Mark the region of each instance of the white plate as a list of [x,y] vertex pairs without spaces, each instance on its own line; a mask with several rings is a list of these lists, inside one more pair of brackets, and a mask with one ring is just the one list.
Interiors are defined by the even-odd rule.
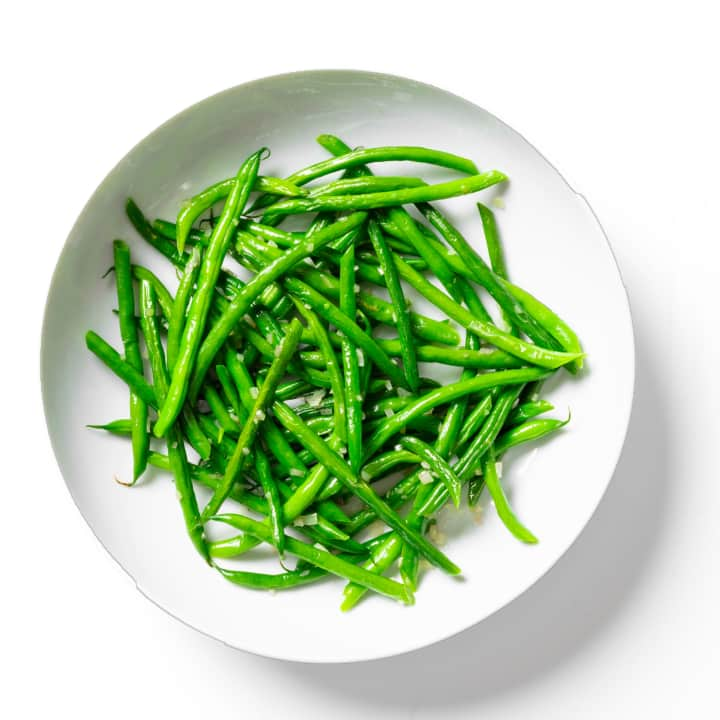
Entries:
[[[479,622],[521,594],[556,562],[584,528],[606,489],[621,449],[631,408],[634,368],[632,329],[626,293],[606,238],[588,205],[531,145],[492,115],[462,99],[430,86],[397,77],[350,71],[316,71],[273,77],[242,85],[201,102],[170,120],[138,145],[113,169],[84,208],[64,247],[50,289],[43,332],[42,375],[47,423],[58,462],[76,504],[100,541],[150,599],[182,621],[234,647],[272,657],[311,662],[341,662],[390,656],[434,643]],[[369,597],[350,614],[338,611],[342,581],[332,580],[291,592],[269,595],[234,587],[202,563],[186,538],[171,482],[156,474],[129,491],[112,480],[131,474],[128,442],[86,429],[85,424],[127,416],[127,394],[122,385],[85,349],[83,335],[91,327],[118,345],[113,281],[101,277],[112,261],[111,239],[127,238],[135,258],[156,269],[174,289],[175,278],[165,262],[138,239],[124,216],[124,200],[131,194],[150,217],[170,217],[183,199],[216,180],[233,174],[243,158],[263,144],[274,152],[263,172],[283,175],[327,155],[313,140],[321,132],[335,132],[352,145],[406,144],[436,147],[473,158],[483,168],[503,169],[512,180],[502,191],[505,208],[497,211],[512,277],[558,311],[578,331],[588,353],[587,369],[576,379],[562,372],[548,389],[561,417],[571,408],[573,419],[567,430],[540,445],[507,455],[504,478],[517,513],[541,540],[536,547],[525,546],[512,538],[488,507],[480,524],[467,511],[442,515],[449,538],[445,550],[465,571],[462,581],[433,570],[424,577],[415,606],[408,608],[379,597]],[[445,203],[471,242],[482,248],[482,234],[472,198]],[[448,172],[423,166],[416,168],[428,179],[446,177]],[[385,165],[381,172],[396,174],[399,168]],[[489,202],[495,190],[479,196]]]

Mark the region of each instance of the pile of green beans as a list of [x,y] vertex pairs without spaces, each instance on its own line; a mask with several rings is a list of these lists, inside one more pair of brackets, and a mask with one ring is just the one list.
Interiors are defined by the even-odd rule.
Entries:
[[[86,347],[129,387],[128,416],[90,427],[130,439],[133,457],[131,486],[143,478],[148,465],[171,473],[189,539],[205,561],[231,583],[255,590],[286,590],[336,576],[346,580],[341,609],[353,608],[368,591],[412,605],[424,560],[452,576],[462,572],[427,531],[448,501],[457,509],[477,504],[485,492],[511,535],[528,545],[539,541],[512,510],[502,481],[501,460],[512,447],[554,434],[570,421],[541,417],[554,408],[541,394],[544,381],[562,369],[577,374],[585,357],[577,335],[557,314],[511,280],[493,211],[478,202],[477,234],[485,237],[488,262],[432,202],[477,192],[508,180],[500,170],[480,171],[471,160],[448,152],[409,146],[352,149],[336,136],[320,135],[317,143],[332,155],[283,178],[258,173],[269,155],[264,147],[247,157],[233,178],[223,179],[181,204],[174,222],[160,217],[151,223],[131,198],[126,213],[139,236],[171,264],[179,279],[174,295],[150,269],[133,263],[128,243],[115,239],[113,253],[121,350],[89,330]],[[432,164],[461,175],[433,185],[416,176],[376,176],[370,168],[387,161]],[[275,548],[281,571],[269,574],[224,562],[238,562],[262,544]],[[420,295],[434,308],[429,316],[410,308],[409,294]],[[280,227],[291,215],[308,217],[305,231]],[[428,375],[438,365],[457,379],[441,384]],[[241,281],[238,264],[251,274]]]

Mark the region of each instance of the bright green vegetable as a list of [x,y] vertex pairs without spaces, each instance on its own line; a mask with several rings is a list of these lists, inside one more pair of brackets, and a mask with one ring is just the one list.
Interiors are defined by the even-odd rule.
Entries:
[[[167,456],[148,449],[149,428],[131,406],[130,417],[91,427],[130,438],[137,478],[141,460],[173,474],[188,535],[207,562],[230,557],[251,563],[253,550],[264,543],[277,553],[283,572],[261,574],[249,566],[216,569],[232,584],[255,590],[290,589],[336,575],[347,579],[341,608],[352,609],[370,590],[410,604],[418,584],[421,557],[452,575],[461,571],[438,547],[437,512],[448,502],[475,504],[486,485],[503,523],[522,542],[538,541],[513,513],[502,486],[498,462],[511,447],[550,435],[568,421],[537,417],[553,407],[539,395],[543,381],[561,366],[577,372],[584,356],[578,337],[560,317],[528,292],[509,282],[495,216],[480,206],[490,258],[488,265],[430,200],[474,192],[507,179],[498,171],[481,173],[470,159],[419,147],[351,148],[336,136],[321,135],[317,142],[334,155],[282,179],[258,175],[264,150],[247,158],[236,176],[204,189],[181,206],[176,223],[158,218],[151,225],[131,199],[125,210],[140,236],[169,262],[180,280],[174,297],[152,269],[131,264],[126,244],[116,242],[117,310],[123,343],[123,356],[92,331],[86,334],[87,347],[126,384],[139,406],[159,413],[152,431],[167,442]],[[400,160],[429,163],[459,171],[466,176],[430,184],[416,176],[374,176],[366,163]],[[147,379],[139,351],[133,282],[140,288],[140,323],[153,380]],[[232,526],[241,534],[207,543],[203,525],[214,520]],[[497,303],[508,331],[486,310],[482,289]],[[223,511],[226,499],[240,504],[258,519]],[[194,486],[209,488],[210,501],[200,513]],[[409,306],[419,296],[433,306],[425,316]],[[303,224],[300,218],[284,224],[285,216],[316,212]],[[294,570],[284,567],[285,554],[300,558]],[[201,455],[197,465],[188,460],[188,444]],[[340,170],[337,180],[308,183]],[[263,223],[249,216],[262,207]],[[249,194],[261,192],[248,211]],[[402,584],[389,576],[398,571]]]
[[[131,270],[130,253],[127,244],[120,240],[114,240],[115,275],[117,291],[120,332],[126,360],[135,370],[142,374],[143,370],[143,363],[139,347],[137,326],[135,318],[135,304]],[[130,418],[132,422],[133,474],[133,485],[146,469],[149,450],[148,417],[147,404],[141,397],[131,390],[130,395]]]
[[[189,536],[195,548],[210,563],[204,532],[192,483],[183,437],[178,427],[174,425],[167,434],[167,443],[169,463],[175,479],[175,487]],[[152,286],[146,281],[141,281],[140,289],[141,305],[141,322],[158,399],[161,403],[167,394],[169,381],[164,354],[158,330],[154,297]]]
[[181,342],[166,399],[159,411],[158,418],[154,428],[154,434],[158,437],[163,437],[179,413],[188,391],[188,387],[204,332],[210,305],[221,268],[221,264],[230,245],[231,233],[238,215],[242,212],[255,179],[263,150],[250,156],[242,165],[237,175],[230,194],[219,219],[213,230],[199,273],[196,291],[189,309]]
[[250,453],[250,447],[258,431],[259,426],[265,419],[267,410],[273,398],[276,386],[284,375],[288,364],[300,339],[301,324],[295,319],[291,324],[280,346],[275,360],[271,366],[249,413],[249,418],[242,429],[233,453],[228,463],[222,483],[216,490],[203,512],[204,521],[217,512],[229,493],[246,458]]

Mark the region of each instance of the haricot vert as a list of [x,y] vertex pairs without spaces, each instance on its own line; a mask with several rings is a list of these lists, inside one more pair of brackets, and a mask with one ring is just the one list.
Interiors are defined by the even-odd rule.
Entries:
[[[421,559],[451,575],[462,572],[451,558],[453,548],[440,549],[429,530],[448,501],[457,508],[488,498],[508,532],[525,544],[540,541],[512,510],[506,484],[517,480],[503,466],[513,447],[558,433],[571,420],[546,417],[554,405],[541,395],[544,381],[563,367],[577,374],[585,356],[577,334],[560,315],[510,278],[512,256],[502,245],[496,219],[486,203],[460,233],[435,201],[479,192],[507,181],[503,171],[481,168],[463,154],[410,145],[353,148],[335,135],[320,135],[317,142],[331,154],[281,178],[261,171],[269,154],[263,147],[238,163],[238,173],[197,191],[178,208],[176,218],[147,220],[135,200],[127,199],[126,211],[140,238],[168,262],[179,278],[174,293],[162,282],[163,272],[131,262],[132,243],[113,241],[113,282],[121,344],[118,350],[92,330],[86,334],[87,348],[128,387],[128,417],[88,426],[132,441],[132,484],[142,481],[146,465],[171,473],[188,535],[195,548],[226,580],[242,588],[264,591],[296,588],[335,575],[347,581],[341,607],[349,611],[369,592],[412,605],[422,571]],[[255,547],[270,546],[280,562],[275,573],[258,572],[250,560]],[[431,182],[419,175],[430,164],[446,176]],[[165,440],[167,455],[150,446],[150,434]],[[248,566],[223,567],[226,558],[246,559]],[[393,163],[394,175],[381,173],[386,162]],[[247,275],[236,275],[238,262]]]

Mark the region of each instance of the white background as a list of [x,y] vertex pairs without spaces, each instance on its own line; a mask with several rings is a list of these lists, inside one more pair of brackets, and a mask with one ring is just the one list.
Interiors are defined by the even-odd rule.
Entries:
[[[718,332],[720,124],[718,25],[710,3],[411,2],[218,4],[196,3],[24,3],[4,12],[0,58],[4,81],[0,166],[4,231],[0,287],[2,315],[2,562],[0,715],[10,718],[53,716],[198,718],[230,713],[249,718],[472,717],[495,718],[718,717],[717,677],[720,670],[720,484],[717,471],[720,345]],[[590,202],[605,227],[624,274],[633,310],[637,348],[636,399],[626,447],[608,494],[584,534],[550,574],[505,610],[457,638],[401,658],[351,666],[303,666],[267,660],[236,652],[183,626],[144,599],[96,541],[74,506],[57,470],[44,429],[39,384],[39,338],[45,290],[65,236],[84,203],[108,170],[141,138],[177,111],[225,87],[268,74],[323,66],[359,68],[409,76],[453,91],[495,113],[534,143]]]

